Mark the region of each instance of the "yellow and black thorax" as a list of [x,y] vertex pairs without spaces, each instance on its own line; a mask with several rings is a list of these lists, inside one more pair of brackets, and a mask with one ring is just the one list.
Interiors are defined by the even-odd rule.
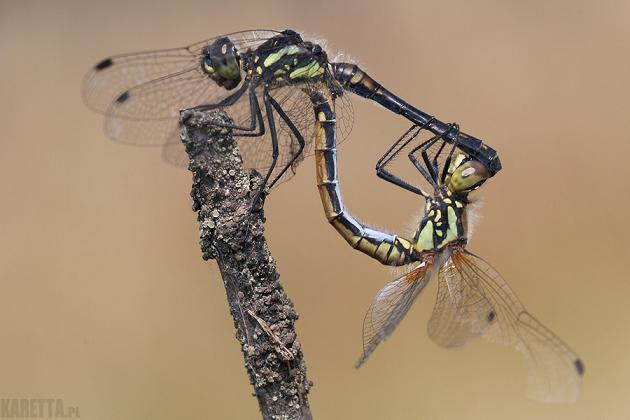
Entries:
[[445,188],[427,199],[425,209],[425,213],[421,220],[413,238],[414,247],[417,252],[421,252],[441,249],[450,243],[459,240],[465,240],[466,234],[464,225],[466,206],[468,202],[466,195],[454,193]]
[[297,33],[292,31],[285,31],[282,36],[271,39],[252,52],[251,61],[251,71],[270,84],[298,82],[321,79],[328,68],[328,60],[326,52],[318,44],[302,40],[301,36]]

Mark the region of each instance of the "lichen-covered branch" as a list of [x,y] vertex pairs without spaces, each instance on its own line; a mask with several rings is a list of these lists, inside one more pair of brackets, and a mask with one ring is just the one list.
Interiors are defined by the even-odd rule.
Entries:
[[183,111],[181,117],[182,139],[190,159],[189,168],[193,174],[192,196],[193,210],[198,212],[200,231],[200,244],[204,260],[216,259],[220,269],[236,331],[236,337],[243,353],[246,368],[264,419],[312,419],[307,397],[312,384],[308,381],[302,351],[294,328],[298,315],[280,283],[274,260],[270,254],[264,235],[264,216],[261,203],[251,209],[252,199],[263,182],[259,173],[243,171],[241,158],[230,129],[218,127],[232,122],[225,113],[218,111]]

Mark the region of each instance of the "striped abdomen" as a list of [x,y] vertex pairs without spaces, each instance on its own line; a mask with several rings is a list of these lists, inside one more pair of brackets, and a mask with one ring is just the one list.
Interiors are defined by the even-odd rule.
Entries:
[[497,152],[485,144],[481,140],[462,132],[451,130],[451,126],[416,108],[385,88],[355,64],[347,63],[329,63],[334,78],[338,81],[343,88],[360,96],[374,101],[393,112],[403,116],[418,126],[424,126],[436,135],[443,135],[445,140],[450,143],[457,141],[458,147],[468,155],[484,164],[492,176],[502,168]]
[[418,260],[419,256],[409,240],[388,233],[375,230],[360,223],[345,210],[341,196],[337,174],[336,143],[336,119],[328,101],[319,92],[311,93],[311,100],[314,105],[316,125],[315,153],[318,187],[326,216],[329,222],[353,248],[357,249],[376,259],[384,265],[405,265]]

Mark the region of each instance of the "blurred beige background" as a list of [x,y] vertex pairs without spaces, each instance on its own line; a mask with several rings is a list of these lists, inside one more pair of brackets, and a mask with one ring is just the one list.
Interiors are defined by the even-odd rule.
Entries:
[[[343,51],[359,61],[375,78],[416,105],[482,138],[499,151],[505,169],[482,188],[483,209],[470,248],[490,261],[505,277],[531,312],[573,346],[586,362],[586,374],[581,399],[574,406],[549,406],[525,400],[525,367],[516,351],[478,341],[459,351],[444,351],[432,343],[425,333],[436,290],[433,284],[393,336],[359,372],[352,367],[360,353],[362,318],[374,294],[393,274],[352,249],[326,224],[316,190],[312,157],[303,162],[295,179],[276,190],[267,203],[267,236],[287,290],[302,315],[297,327],[314,387],[311,396],[312,411],[318,419],[630,419],[629,221],[630,3],[610,1],[353,2],[247,1],[150,2],[0,1],[0,182],[3,200],[0,209],[0,398],[63,398],[67,405],[77,405],[84,419],[235,419],[258,418],[215,263],[201,261],[195,219],[189,204],[190,174],[161,162],[159,150],[121,146],[108,141],[101,128],[102,118],[83,107],[79,90],[82,77],[92,64],[111,54],[184,45],[222,33],[254,27],[292,28],[326,38],[332,51]],[[376,106],[357,100],[355,127],[350,140],[340,149],[341,178],[347,204],[357,218],[402,233],[413,223],[421,204],[415,197],[375,178],[373,168],[377,156],[408,124]]]

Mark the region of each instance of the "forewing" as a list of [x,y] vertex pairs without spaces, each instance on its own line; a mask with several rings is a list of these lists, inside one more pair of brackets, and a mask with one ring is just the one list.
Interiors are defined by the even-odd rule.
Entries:
[[186,48],[169,49],[118,55],[103,60],[94,66],[86,75],[83,82],[83,98],[88,107],[98,112],[106,113],[114,101],[124,92],[134,87],[153,80],[177,73],[194,65],[199,62],[198,58]]
[[[83,95],[86,105],[97,112],[106,113],[114,101],[123,93],[136,86],[171,75],[175,75],[200,63],[200,56],[204,47],[215,41],[219,37],[214,37],[185,47],[140,52],[116,55],[102,60],[93,67],[86,75],[83,82]],[[266,30],[248,30],[225,35],[232,40],[240,51],[255,48],[270,38],[280,33],[276,31]]]
[[389,283],[378,292],[366,314],[363,325],[363,354],[357,362],[356,367],[360,367],[368,358],[380,343],[389,337],[400,322],[408,312],[416,298],[426,286],[433,274],[435,265],[431,262],[425,261],[412,271],[405,275]]
[[[201,68],[201,56],[203,48],[218,38],[216,37],[186,47],[127,54],[110,57],[97,64],[85,77],[83,87],[84,100],[89,107],[106,115],[105,130],[109,137],[120,142],[144,145],[154,145],[166,143],[174,126],[181,110],[201,105],[215,104],[233,94],[236,90],[229,91],[218,85],[208,77]],[[262,30],[239,32],[227,35],[241,52],[255,48],[279,33],[274,31]]]
[[[487,321],[481,331],[485,338],[513,347],[524,354],[528,367],[528,396],[533,399],[548,402],[574,402],[578,396],[584,369],[583,364],[575,352],[564,342],[529,313],[499,274],[484,260],[466,251],[457,251],[452,254],[453,267],[460,273],[452,277],[456,285],[454,294],[450,294],[452,304],[456,307],[455,311],[459,320],[472,325],[484,325],[483,320]],[[480,331],[476,328],[472,328],[468,339]],[[461,300],[458,296],[473,296],[474,298]],[[488,311],[489,307],[494,308],[491,317]]]

